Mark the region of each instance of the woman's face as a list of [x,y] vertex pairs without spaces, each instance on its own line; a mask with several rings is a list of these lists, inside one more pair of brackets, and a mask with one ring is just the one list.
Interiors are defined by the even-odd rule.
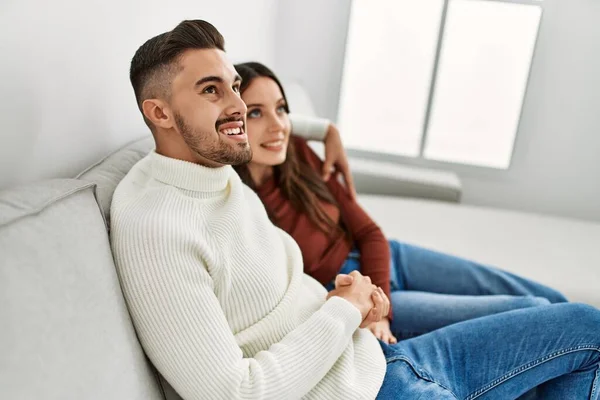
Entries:
[[286,161],[286,154],[291,128],[290,120],[286,111],[287,107],[282,93],[275,81],[266,77],[254,78],[241,97],[247,106],[247,130],[248,138],[253,155],[251,163],[259,164],[267,166],[273,166],[281,164]]

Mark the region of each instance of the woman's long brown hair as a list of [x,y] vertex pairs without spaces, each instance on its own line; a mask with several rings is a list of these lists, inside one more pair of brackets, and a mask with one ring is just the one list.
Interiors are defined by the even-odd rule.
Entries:
[[[331,219],[319,204],[323,201],[338,206],[337,202],[320,176],[308,163],[297,155],[293,140],[289,140],[287,149],[285,162],[274,167],[274,177],[283,194],[291,203],[294,209],[302,213],[306,213],[311,221],[317,225],[325,234],[332,235],[345,232],[341,226]],[[289,114],[289,105],[283,88],[280,82],[273,72],[265,66],[256,62],[250,62],[234,65],[242,80],[240,90],[242,94],[256,77],[266,77],[272,79],[278,86],[285,101],[285,110]],[[255,191],[257,186],[253,183],[247,164],[234,167],[244,183]],[[272,219],[274,218],[271,212],[267,210]]]

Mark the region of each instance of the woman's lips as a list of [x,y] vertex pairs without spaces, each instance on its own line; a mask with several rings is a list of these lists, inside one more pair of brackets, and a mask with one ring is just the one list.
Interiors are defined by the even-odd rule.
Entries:
[[278,152],[282,150],[284,145],[284,140],[280,139],[278,140],[262,143],[260,146],[265,149],[271,151]]

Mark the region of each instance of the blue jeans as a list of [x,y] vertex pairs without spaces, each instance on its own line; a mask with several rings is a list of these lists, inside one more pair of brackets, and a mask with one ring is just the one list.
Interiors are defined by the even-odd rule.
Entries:
[[[392,240],[390,240],[391,262],[390,270],[391,290],[391,302],[393,313],[390,329],[399,340],[414,337],[459,322],[480,317],[523,308],[566,302],[566,298],[556,290],[507,272],[471,261]],[[339,272],[347,274],[354,270],[360,270],[360,255],[357,250],[353,250]],[[326,287],[333,290],[333,283]]]
[[402,341],[395,345],[381,343],[387,362],[387,371],[377,399],[390,399],[496,399],[503,400],[531,398],[549,400],[600,399],[600,311],[588,305],[566,303],[511,311],[458,323],[412,339]]

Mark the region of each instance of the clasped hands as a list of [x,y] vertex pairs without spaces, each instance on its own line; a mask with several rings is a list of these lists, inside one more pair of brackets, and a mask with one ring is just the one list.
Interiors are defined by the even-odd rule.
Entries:
[[367,327],[371,324],[380,321],[388,315],[390,308],[390,304],[389,300],[381,288],[372,284],[371,280],[368,276],[364,276],[357,271],[354,271],[347,275],[339,274],[335,280],[335,289],[327,294],[327,299],[333,296],[341,297],[353,304],[361,313],[362,319],[361,328]]

